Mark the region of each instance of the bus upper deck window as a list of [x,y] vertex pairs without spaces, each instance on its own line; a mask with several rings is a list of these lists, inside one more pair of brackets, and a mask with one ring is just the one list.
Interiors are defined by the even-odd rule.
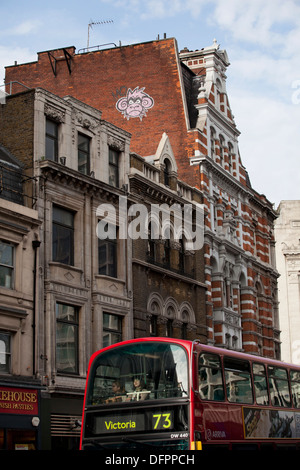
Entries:
[[252,383],[251,382],[250,365],[248,361],[246,361],[228,357],[224,357],[224,365],[226,385],[227,395],[228,401],[236,403],[253,403]]
[[284,407],[288,407],[291,405],[291,401],[289,389],[289,384],[288,379],[287,370],[281,367],[269,366],[268,368],[269,382],[269,386],[272,405],[277,406]]
[[291,391],[292,393],[293,403],[296,408],[300,408],[300,373],[299,371],[291,370],[290,374],[291,384]]
[[269,403],[269,398],[268,393],[267,380],[265,366],[262,364],[257,363],[253,363],[253,376],[255,395],[257,404],[266,405],[270,404]]
[[[154,342],[147,342],[127,345],[107,351],[99,355],[94,365],[94,370],[92,374],[92,381],[91,390],[88,400],[88,404],[95,405],[103,403],[112,402],[112,386],[117,380],[123,393],[118,395],[118,401],[160,399],[175,397],[188,397],[188,364],[187,355],[183,347],[173,344]],[[138,379],[140,386],[135,385]]]
[[207,353],[203,353],[199,355],[198,373],[199,389],[200,397],[207,400],[224,401],[224,391],[220,358],[218,355]]

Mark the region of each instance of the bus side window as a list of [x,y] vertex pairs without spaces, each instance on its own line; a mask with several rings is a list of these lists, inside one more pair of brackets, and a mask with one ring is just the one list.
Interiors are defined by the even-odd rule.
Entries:
[[287,371],[286,369],[273,366],[268,366],[269,384],[271,400],[273,406],[284,407],[289,407],[291,404],[289,389],[289,385]]
[[296,408],[300,408],[300,372],[298,371],[291,370],[290,373],[291,385],[291,389],[293,401],[293,403]]
[[250,365],[248,361],[239,360],[234,358],[228,357],[224,357],[224,366],[226,385],[227,395],[228,401],[236,403],[253,403],[252,383],[251,382]]
[[224,390],[220,357],[218,355],[207,353],[203,353],[199,355],[198,372],[198,387],[199,393],[201,398],[207,400],[224,401]]
[[257,363],[253,363],[253,376],[255,395],[256,399],[256,403],[262,405],[269,405],[269,398],[268,393],[267,380],[265,366],[262,364]]

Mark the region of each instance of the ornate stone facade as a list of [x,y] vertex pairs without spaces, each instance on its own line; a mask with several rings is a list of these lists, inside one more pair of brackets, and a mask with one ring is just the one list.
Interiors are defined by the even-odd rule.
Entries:
[[276,249],[276,260],[280,274],[280,277],[278,281],[279,313],[282,343],[282,360],[296,364],[300,364],[300,278],[300,201],[295,200],[293,201],[281,201],[278,208],[279,216],[275,225]]

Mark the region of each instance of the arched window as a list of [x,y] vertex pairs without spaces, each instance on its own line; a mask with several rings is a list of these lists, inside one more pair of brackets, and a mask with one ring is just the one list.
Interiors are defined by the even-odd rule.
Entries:
[[210,156],[213,160],[215,157],[215,145],[216,133],[214,128],[212,127],[210,127]]
[[183,310],[181,313],[181,319],[182,323],[181,330],[181,338],[183,339],[187,339],[187,329],[189,321],[190,320],[189,317],[190,316],[188,311],[187,310]]
[[176,316],[175,311],[173,305],[169,305],[166,309],[166,319],[167,317],[166,326],[166,336],[168,337],[172,337],[173,335],[173,321],[175,320]]
[[229,141],[228,146],[228,170],[231,174],[232,172],[232,167],[233,151],[233,146]]
[[171,258],[171,239],[173,239],[173,236],[172,229],[169,223],[166,223],[164,227],[163,228],[163,238],[164,244],[163,259],[163,263],[166,268],[170,268]]
[[155,262],[156,260],[156,251],[155,232],[155,225],[153,221],[150,221],[149,225],[148,226],[148,253],[147,251],[148,260],[151,262]]
[[180,239],[179,240],[180,247],[179,252],[179,270],[182,275],[185,271],[185,242],[183,238],[182,238]]
[[220,79],[217,78],[216,83],[216,106],[220,111],[221,99],[222,85]]
[[164,183],[166,186],[170,186],[170,179],[171,165],[170,160],[166,158],[165,160],[164,158]]
[[149,332],[150,336],[157,336],[158,332],[157,329],[158,321],[158,317],[162,314],[163,308],[163,301],[160,295],[156,293],[152,293],[149,297],[147,305],[148,318],[150,321],[149,328]]
[[256,295],[256,304],[255,302],[256,318],[258,322],[260,319],[260,305],[261,301],[262,289],[261,284],[258,282],[257,281],[255,285]]
[[225,141],[223,136],[221,134],[219,137],[219,149],[220,161],[220,165],[223,166],[224,164],[224,153]]
[[243,314],[243,302],[245,299],[245,290],[247,286],[247,283],[245,274],[243,272],[240,274],[239,281],[238,306],[238,310],[241,315]]
[[151,309],[150,326],[150,336],[157,336],[157,322],[158,316],[160,313],[160,307],[157,301],[154,300],[151,305]]

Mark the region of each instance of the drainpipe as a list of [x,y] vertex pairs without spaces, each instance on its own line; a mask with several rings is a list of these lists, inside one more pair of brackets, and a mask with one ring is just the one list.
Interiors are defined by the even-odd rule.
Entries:
[[38,240],[34,240],[32,241],[32,245],[34,252],[34,260],[33,281],[33,325],[32,323],[33,331],[33,376],[35,376],[36,372],[35,361],[36,345],[35,347],[36,339],[36,293],[37,271],[37,250],[40,246],[41,242]]

